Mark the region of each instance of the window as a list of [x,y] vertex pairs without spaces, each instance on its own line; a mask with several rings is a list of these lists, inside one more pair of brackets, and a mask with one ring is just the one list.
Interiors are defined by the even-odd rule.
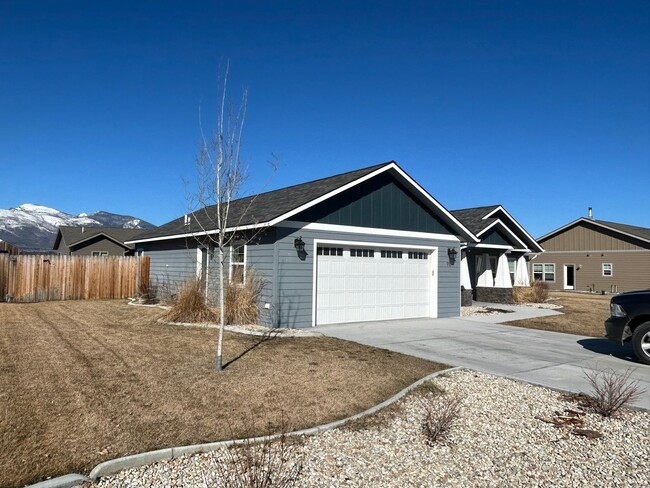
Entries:
[[109,251],[92,251],[91,254],[92,257],[107,257],[109,253],[107,252]]
[[607,277],[613,276],[613,265],[610,263],[603,263],[602,266],[602,276]]
[[388,250],[382,250],[381,253],[381,257],[384,258],[388,258],[401,259],[402,257],[402,251]]
[[533,263],[533,280],[553,282],[555,281],[555,264],[537,263]]
[[374,257],[374,250],[370,249],[350,249],[350,256],[353,257]]
[[424,260],[428,259],[428,253],[424,252],[408,252],[408,259],[415,259]]
[[343,256],[343,250],[342,248],[330,247],[320,247],[320,245],[317,249],[317,255],[334,256]]
[[230,280],[232,283],[243,284],[245,277],[246,245],[232,245],[230,253]]
[[515,280],[516,266],[516,259],[509,258],[508,260],[509,272],[511,279],[512,284],[514,284]]

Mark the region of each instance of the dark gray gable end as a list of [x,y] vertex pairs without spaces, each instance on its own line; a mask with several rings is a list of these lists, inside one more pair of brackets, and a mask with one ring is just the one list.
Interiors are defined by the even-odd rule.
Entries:
[[292,220],[298,221],[350,226],[376,228],[442,234],[456,234],[451,227],[420,201],[400,182],[389,172],[384,172],[293,216]]

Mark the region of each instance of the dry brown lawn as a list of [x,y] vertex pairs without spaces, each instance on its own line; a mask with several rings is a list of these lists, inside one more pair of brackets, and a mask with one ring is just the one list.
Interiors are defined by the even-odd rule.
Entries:
[[505,325],[512,325],[529,328],[553,331],[593,337],[604,337],[604,322],[609,316],[609,303],[611,296],[564,292],[553,292],[549,295],[553,302],[565,307],[559,311],[564,314],[554,316],[507,322]]
[[87,473],[93,466],[105,460],[154,449],[221,440],[241,435],[247,427],[241,419],[259,418],[259,430],[268,422],[277,428],[283,415],[289,431],[340,419],[379,403],[414,381],[445,366],[404,355],[331,338],[289,338],[262,340],[258,337],[226,333],[224,348],[225,371],[217,372],[213,369],[217,330],[166,325],[156,322],[163,310],[128,306],[122,301],[71,301],[30,304],[0,304],[0,486],[17,486],[72,472]]

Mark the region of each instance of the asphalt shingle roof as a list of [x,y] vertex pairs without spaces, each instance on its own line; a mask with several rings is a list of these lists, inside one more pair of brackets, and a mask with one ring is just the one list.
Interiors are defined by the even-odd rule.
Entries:
[[98,235],[103,234],[109,236],[123,244],[126,247],[132,249],[132,246],[123,243],[134,238],[144,231],[141,229],[112,228],[104,227],[88,227],[60,226],[59,230],[64,243],[69,248],[74,246],[80,242]]
[[475,235],[476,235],[482,231],[498,219],[494,218],[483,219],[483,217],[499,207],[501,205],[490,205],[492,206],[487,206],[454,210],[450,213],[459,220]]
[[[269,222],[276,218],[302,206],[347,184],[355,181],[383,167],[395,162],[391,161],[384,163],[345,173],[264,193],[231,201],[228,219],[228,227],[238,227]],[[194,212],[189,225],[185,225],[185,220],[184,216],[178,218],[149,231],[145,231],[132,240],[142,240],[216,230],[216,205],[212,205]]]
[[620,231],[646,240],[650,240],[650,228],[641,227],[618,223],[600,220],[595,220],[595,222],[599,223],[606,226]]

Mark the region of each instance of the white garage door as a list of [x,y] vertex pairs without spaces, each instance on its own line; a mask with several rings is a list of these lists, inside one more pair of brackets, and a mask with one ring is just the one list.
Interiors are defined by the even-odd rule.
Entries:
[[433,255],[431,250],[403,249],[355,246],[319,245],[317,249],[317,261],[316,324],[329,324],[360,321],[381,320],[434,316],[435,298]]

